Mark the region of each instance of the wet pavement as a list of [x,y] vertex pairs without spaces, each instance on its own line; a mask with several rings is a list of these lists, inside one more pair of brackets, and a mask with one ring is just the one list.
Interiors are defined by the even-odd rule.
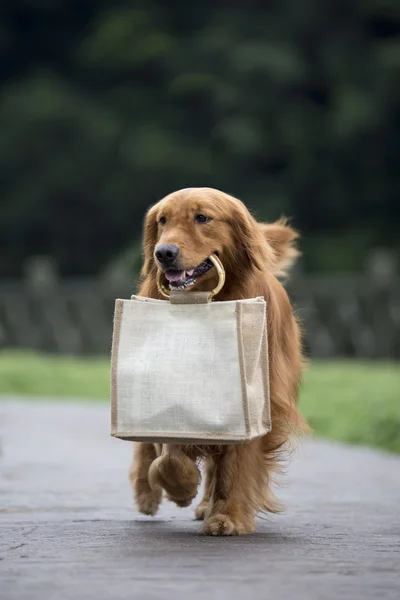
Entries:
[[400,458],[362,448],[353,448],[326,442],[305,441],[293,462],[279,495],[287,504],[287,513],[259,522],[256,535],[231,538],[210,538],[200,534],[200,524],[193,519],[193,508],[180,509],[166,501],[156,518],[140,516],[133,508],[127,475],[131,454],[131,444],[110,438],[108,405],[100,403],[4,399],[0,400],[0,600],[6,600],[155,599],[225,600],[269,598],[302,600],[400,598]]

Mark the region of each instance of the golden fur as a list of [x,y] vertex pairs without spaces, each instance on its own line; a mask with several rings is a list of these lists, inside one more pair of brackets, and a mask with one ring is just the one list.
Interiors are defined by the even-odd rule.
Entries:
[[[302,370],[300,330],[286,292],[277,278],[285,274],[298,255],[294,245],[298,234],[283,220],[270,224],[257,223],[242,202],[222,192],[208,188],[189,188],[170,194],[149,210],[145,220],[143,280],[139,295],[160,299],[156,283],[157,264],[154,253],[158,244],[174,244],[180,248],[180,268],[188,270],[198,265],[212,253],[217,252],[226,270],[226,284],[215,300],[219,301],[264,296],[268,304],[268,328],[272,431],[263,438],[247,444],[230,446],[190,446],[137,444],[130,476],[138,508],[142,513],[155,515],[162,498],[162,491],[179,506],[188,506],[197,494],[200,477],[197,462],[204,458],[205,482],[204,497],[196,511],[196,518],[204,520],[203,532],[214,535],[232,535],[254,532],[255,517],[258,512],[277,512],[281,508],[270,488],[276,474],[280,472],[294,436],[307,430],[307,426],[297,407],[297,398]],[[193,290],[211,290],[217,283],[215,268],[201,277]],[[211,221],[205,224],[195,223],[195,216],[200,213],[210,217]],[[160,217],[166,218],[165,224],[160,224]]]

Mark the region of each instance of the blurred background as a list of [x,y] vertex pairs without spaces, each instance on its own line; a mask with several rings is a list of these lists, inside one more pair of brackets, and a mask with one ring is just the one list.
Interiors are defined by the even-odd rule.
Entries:
[[166,194],[182,187],[214,186],[242,199],[259,220],[273,220],[285,214],[302,233],[302,258],[287,288],[305,328],[305,351],[314,361],[307,373],[301,401],[316,434],[400,452],[400,204],[400,85],[400,5],[398,0],[283,0],[266,2],[155,0],[2,0],[0,14],[0,393],[20,395],[107,398],[114,298],[134,293],[141,259],[140,235],[146,209]]

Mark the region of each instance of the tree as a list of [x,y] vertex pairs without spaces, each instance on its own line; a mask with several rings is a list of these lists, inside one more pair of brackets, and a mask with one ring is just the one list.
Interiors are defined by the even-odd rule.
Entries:
[[311,269],[359,268],[369,247],[388,244],[400,254],[398,197],[399,179],[398,161],[400,117],[396,80],[400,72],[399,9],[397,0],[320,0],[283,0],[279,3],[207,2],[194,5],[179,0],[74,2],[64,0],[18,0],[0,7],[0,56],[3,90],[0,100],[0,235],[4,248],[0,256],[0,275],[18,274],[22,260],[31,253],[52,253],[65,273],[95,273],[103,264],[137,241],[146,208],[170,191],[187,186],[206,185],[218,187],[243,199],[259,218],[271,219],[287,213],[304,234],[305,266]]

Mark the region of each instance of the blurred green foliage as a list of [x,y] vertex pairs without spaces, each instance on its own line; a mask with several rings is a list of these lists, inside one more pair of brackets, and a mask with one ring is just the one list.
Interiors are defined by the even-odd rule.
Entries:
[[53,254],[64,274],[93,272],[138,239],[145,209],[168,192],[187,186],[215,186],[243,199],[259,218],[272,219],[286,213],[303,232],[307,269],[359,269],[369,248],[386,244],[400,253],[399,169],[400,123],[399,91],[400,59],[400,5],[398,0],[274,0],[267,2],[156,0],[3,0],[0,9],[0,73],[3,88],[0,97],[0,240],[0,275],[18,275],[23,258],[31,254]]
[[396,363],[374,361],[370,362],[332,361],[330,362],[314,362],[306,373],[301,394],[300,406],[316,435],[334,439],[343,442],[373,446],[400,453],[400,405],[399,400],[400,378],[400,369]]

